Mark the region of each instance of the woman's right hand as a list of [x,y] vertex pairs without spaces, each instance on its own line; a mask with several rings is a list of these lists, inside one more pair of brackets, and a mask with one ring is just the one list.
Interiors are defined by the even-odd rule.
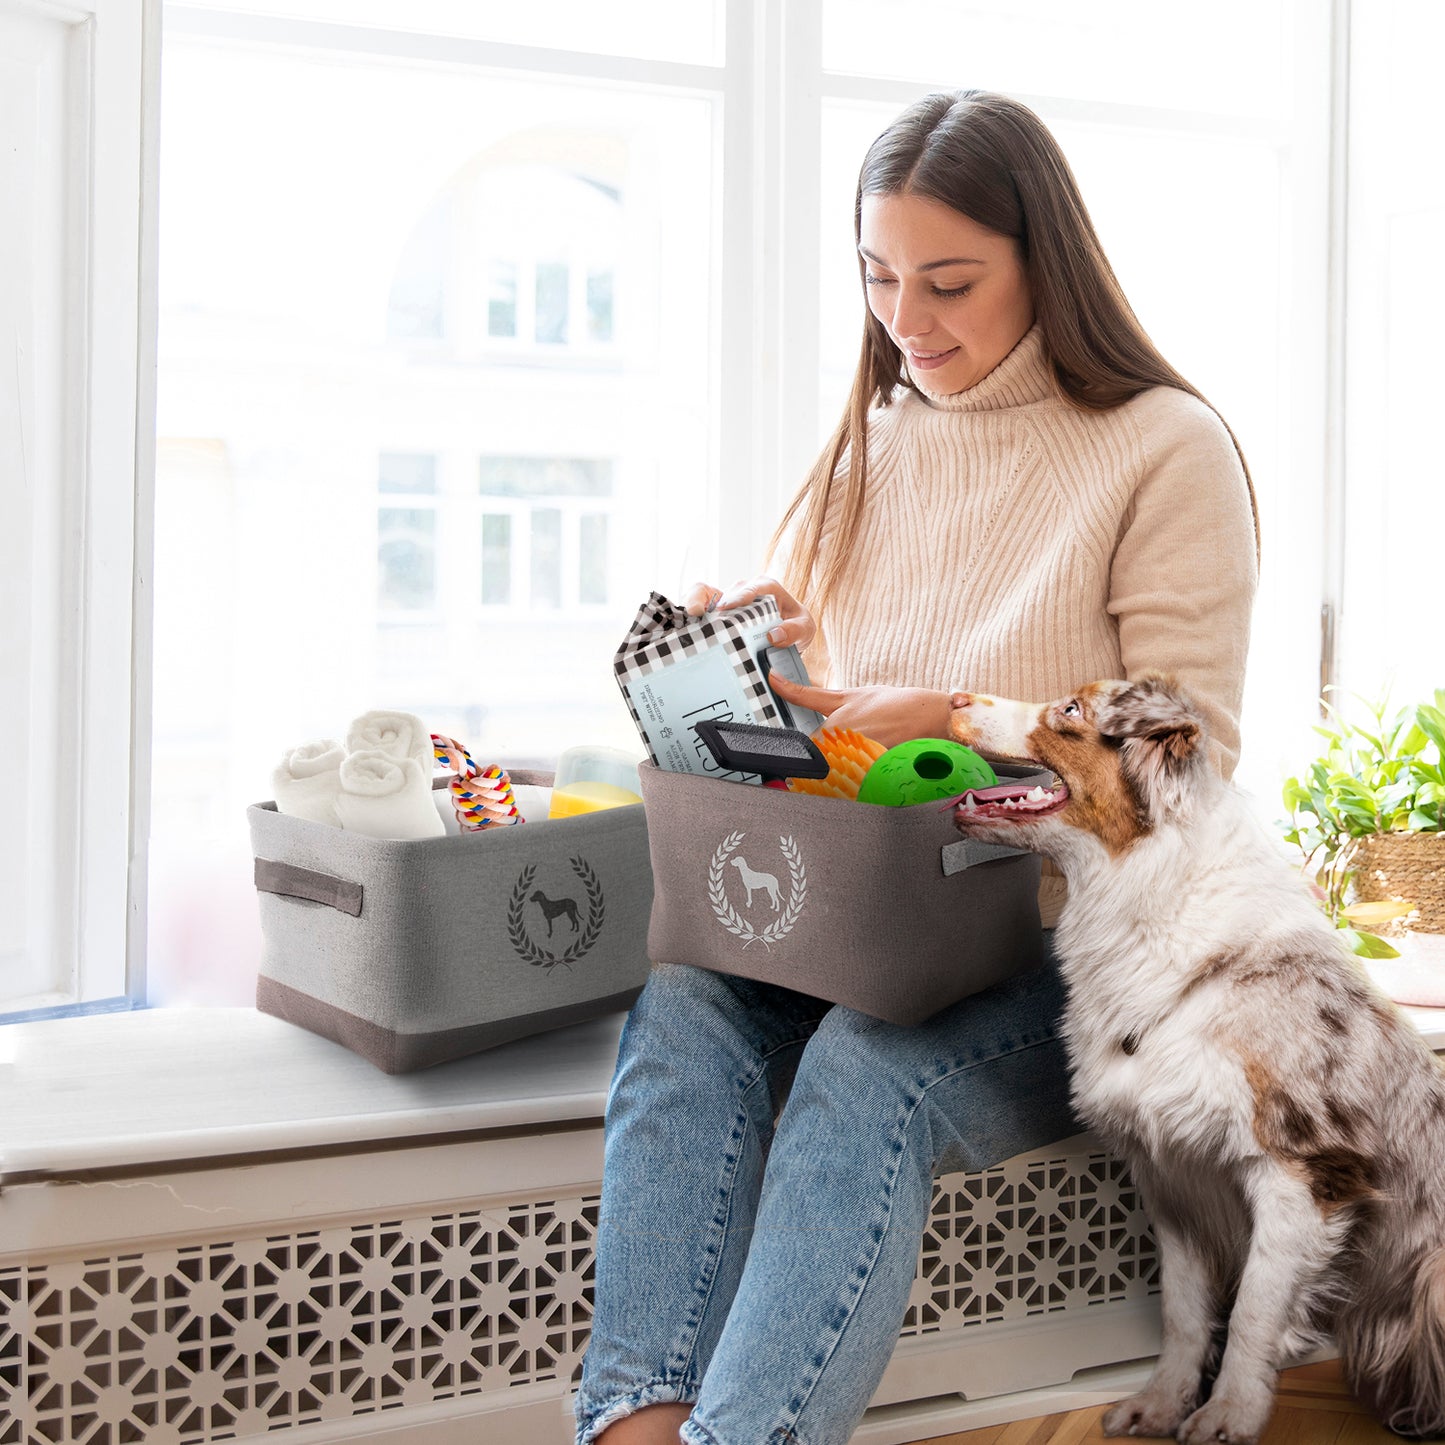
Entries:
[[770,645],[777,647],[795,645],[803,647],[813,640],[817,629],[813,618],[806,608],[791,595],[776,578],[762,576],[736,583],[729,589],[724,590],[707,583],[695,583],[686,595],[684,606],[689,616],[700,616],[712,610],[727,610],[750,603],[765,595],[773,596],[778,606],[782,621],[768,633]]

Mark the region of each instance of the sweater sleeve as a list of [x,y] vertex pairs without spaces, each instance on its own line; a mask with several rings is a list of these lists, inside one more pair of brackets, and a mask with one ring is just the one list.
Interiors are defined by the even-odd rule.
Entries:
[[1185,392],[1158,387],[1128,404],[1143,445],[1146,460],[1141,480],[1125,512],[1111,566],[1108,611],[1115,618],[1125,675],[1131,679],[1151,670],[1172,674],[1204,713],[1213,764],[1225,778],[1232,774],[1240,752],[1239,722],[1253,602],[1257,581],[1257,541],[1249,487],[1234,442],[1215,412]]

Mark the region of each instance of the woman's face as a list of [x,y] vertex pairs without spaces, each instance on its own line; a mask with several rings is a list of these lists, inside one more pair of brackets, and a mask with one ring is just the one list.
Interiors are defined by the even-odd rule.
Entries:
[[942,202],[907,193],[863,196],[859,249],[865,260],[868,305],[902,351],[915,381],[936,394],[954,394],[976,385],[1003,360],[1033,324],[1032,297],[1015,240],[985,228]]

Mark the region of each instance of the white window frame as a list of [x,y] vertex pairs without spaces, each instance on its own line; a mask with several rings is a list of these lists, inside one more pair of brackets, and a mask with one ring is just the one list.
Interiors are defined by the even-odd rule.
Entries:
[[[63,865],[54,903],[54,988],[34,1005],[144,996],[145,847],[150,787],[150,645],[156,338],[156,162],[161,0],[0,0],[0,6],[64,25],[70,38],[70,128],[65,353],[74,360],[62,386],[68,443],[60,484],[80,539],[63,572],[66,633],[55,638],[61,662],[53,808]],[[817,396],[819,299],[815,276],[822,104],[825,99],[881,99],[901,106],[932,87],[825,73],[821,67],[822,0],[728,0],[725,66],[653,61],[204,10],[167,9],[167,25],[180,33],[329,48],[721,98],[715,134],[717,245],[711,288],[716,353],[706,503],[717,524],[695,553],[702,567],[724,583],[756,568],[780,509],[814,459],[820,431]],[[1343,344],[1329,300],[1336,259],[1299,268],[1290,305],[1298,309],[1292,364],[1294,515],[1324,518],[1314,533],[1301,533],[1290,564],[1318,604],[1331,599],[1341,484],[1326,411]],[[1313,149],[1328,150],[1327,128],[1284,158],[1300,172],[1290,220],[1297,235],[1343,207],[1342,176],[1330,191]],[[1226,125],[1205,117],[1024,96],[1045,114],[1093,124]],[[1316,105],[1331,82],[1328,39],[1299,47],[1297,78],[1304,105]],[[1348,0],[1332,0],[1337,89],[1348,16]],[[1322,34],[1316,5],[1293,0],[1299,33]]]
[[[9,1014],[75,1007],[128,1007],[144,988],[144,858],[148,806],[150,509],[154,443],[156,120],[160,0],[4,0],[0,13],[57,30],[63,59],[55,84],[63,114],[61,152],[38,157],[59,176],[53,211],[35,217],[35,248],[57,247],[64,267],[58,302],[44,317],[36,355],[51,351],[64,362],[40,375],[20,425],[40,427],[39,471],[27,479],[34,496],[53,499],[53,525],[33,537],[31,591],[37,609],[30,774],[42,791],[40,806],[26,822],[25,848],[35,866],[30,953],[49,962],[27,994],[0,993],[0,1009]],[[43,433],[55,422],[61,444],[48,450]]]

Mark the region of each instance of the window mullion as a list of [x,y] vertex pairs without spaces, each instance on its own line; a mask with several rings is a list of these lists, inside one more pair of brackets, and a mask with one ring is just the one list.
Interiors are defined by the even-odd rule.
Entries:
[[819,292],[817,281],[821,132],[821,4],[815,0],[736,0],[730,5],[723,161],[721,303],[718,309],[722,348],[720,467],[723,503],[718,510],[718,575],[725,582],[761,568],[766,543],[784,505],[803,478],[817,451]]
[[822,92],[822,0],[776,0],[768,9],[777,35],[778,133],[772,152],[781,162],[775,173],[764,175],[772,190],[780,246],[776,264],[768,269],[780,292],[768,308],[773,331],[766,340],[777,371],[768,392],[773,408],[770,430],[772,466],[762,474],[773,503],[766,511],[774,522],[816,459],[819,438],[820,304]]
[[1341,681],[1342,641],[1339,630],[1345,583],[1346,512],[1345,479],[1347,452],[1347,290],[1349,238],[1349,137],[1351,0],[1331,0],[1329,121],[1329,179],[1324,346],[1325,369],[1323,449],[1320,550],[1321,631],[1319,653],[1319,692]]

